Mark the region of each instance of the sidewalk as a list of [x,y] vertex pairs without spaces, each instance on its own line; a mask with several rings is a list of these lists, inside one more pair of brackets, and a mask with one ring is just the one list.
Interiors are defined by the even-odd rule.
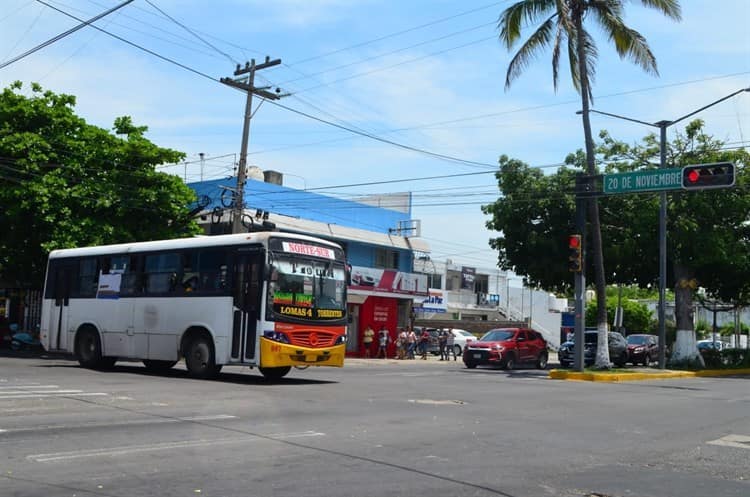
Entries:
[[449,361],[441,361],[439,355],[427,354],[427,360],[423,359],[418,355],[413,359],[398,359],[391,357],[385,359],[350,357],[346,357],[344,363],[345,365],[362,365],[395,364],[412,364],[416,365],[437,364],[459,364],[463,367],[463,363],[461,357],[459,357],[454,361],[451,354]]

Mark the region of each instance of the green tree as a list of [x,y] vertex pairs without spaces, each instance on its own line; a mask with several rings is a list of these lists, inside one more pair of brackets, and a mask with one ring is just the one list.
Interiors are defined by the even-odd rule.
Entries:
[[[553,82],[556,90],[558,83],[560,56],[564,46],[567,50],[570,72],[573,84],[581,96],[586,158],[586,171],[588,175],[596,174],[594,143],[591,129],[589,112],[598,51],[594,38],[584,26],[584,21],[594,22],[607,35],[621,58],[628,58],[647,72],[658,74],[656,60],[643,35],[624,24],[624,0],[599,1],[587,0],[522,0],[507,8],[500,16],[498,24],[500,41],[510,50],[519,39],[524,23],[541,24],[515,54],[508,66],[505,85],[507,90],[539,52],[552,46],[552,58]],[[609,361],[606,336],[607,329],[605,299],[606,284],[603,257],[603,249],[598,202],[594,199],[588,202],[596,293],[599,304],[597,313],[599,334],[596,367],[609,368]],[[678,0],[641,0],[642,5],[658,10],[668,17],[679,21],[681,14]]]
[[[623,311],[623,321],[622,325],[627,334],[640,333],[647,333],[652,329],[654,320],[652,311],[644,304],[630,299],[623,298],[621,304]],[[618,301],[617,297],[610,297],[606,299],[607,314],[609,323],[614,323],[615,313]],[[586,317],[585,315],[586,326],[595,326],[597,322],[596,307],[590,305],[586,310]]]
[[128,116],[115,119],[114,133],[87,123],[74,113],[75,97],[43,90],[38,84],[32,84],[29,97],[22,94],[22,84],[17,81],[0,93],[0,203],[3,207],[3,215],[0,219],[0,278],[12,284],[39,288],[43,281],[47,255],[52,249],[125,242],[170,238],[198,233],[198,227],[188,214],[188,205],[195,200],[193,192],[177,177],[155,171],[157,165],[179,161],[185,156],[181,152],[156,146],[144,137],[147,127],[136,127]]
[[[700,163],[733,162],[736,167],[736,185],[728,189],[684,192],[680,191],[670,192],[667,232],[667,253],[671,268],[668,278],[675,291],[676,338],[670,363],[677,366],[701,364],[702,360],[695,345],[695,331],[693,327],[693,301],[698,288],[706,289],[707,296],[737,306],[746,305],[750,300],[750,227],[747,222],[750,211],[750,196],[746,193],[750,180],[750,155],[745,149],[726,149],[723,142],[705,133],[703,120],[694,120],[686,126],[684,132],[677,132],[674,139],[667,143],[667,166],[674,168]],[[659,156],[659,138],[654,134],[648,135],[641,143],[631,146],[615,140],[603,132],[602,157],[618,170],[629,170],[657,167]],[[644,208],[656,211],[657,207],[644,204]],[[633,213],[622,212],[623,220]]]

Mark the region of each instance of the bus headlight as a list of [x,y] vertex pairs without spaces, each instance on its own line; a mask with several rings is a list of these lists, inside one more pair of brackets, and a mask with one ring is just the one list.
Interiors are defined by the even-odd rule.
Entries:
[[288,338],[285,333],[276,331],[264,331],[264,337],[268,339],[282,343],[289,344],[290,342]]
[[335,340],[334,345],[339,345],[347,342],[347,338],[345,334],[342,334]]

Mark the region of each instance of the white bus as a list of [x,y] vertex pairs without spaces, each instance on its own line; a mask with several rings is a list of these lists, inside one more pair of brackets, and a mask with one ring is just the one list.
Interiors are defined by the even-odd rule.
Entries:
[[347,267],[343,250],[336,244],[309,236],[269,232],[252,233],[145,242],[51,251],[48,263],[43,302],[40,336],[46,350],[74,353],[82,367],[111,368],[117,360],[140,360],[151,370],[169,369],[183,357],[190,375],[201,377],[215,376],[224,364],[257,367],[266,378],[281,378],[294,366],[343,366],[346,343],[346,301]]

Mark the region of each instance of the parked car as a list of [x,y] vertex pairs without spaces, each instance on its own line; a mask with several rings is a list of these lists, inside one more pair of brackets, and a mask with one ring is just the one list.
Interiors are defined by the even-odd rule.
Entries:
[[709,350],[713,350],[720,351],[724,349],[724,343],[718,340],[714,341],[715,340],[698,340],[696,343],[699,352]]
[[518,364],[532,364],[541,369],[547,368],[548,358],[547,343],[539,333],[530,329],[516,328],[501,328],[491,330],[486,333],[478,340],[472,341],[467,343],[463,353],[463,361],[467,368],[472,369],[479,365],[498,365],[508,370],[513,369]]
[[[628,360],[628,351],[626,339],[619,332],[609,332],[608,337],[609,353],[610,359],[616,366],[621,367],[625,366]],[[584,366],[590,366],[595,363],[598,340],[598,331],[594,330],[590,331],[586,330],[584,334]],[[570,367],[574,364],[575,350],[575,342],[573,340],[562,343],[558,350],[558,359],[562,367]]]
[[646,367],[656,358],[658,358],[658,340],[655,335],[647,334],[632,334],[627,336],[628,361],[635,365],[641,363]]
[[473,341],[477,340],[476,336],[470,332],[462,329],[452,328],[455,356],[461,356],[467,344]]

